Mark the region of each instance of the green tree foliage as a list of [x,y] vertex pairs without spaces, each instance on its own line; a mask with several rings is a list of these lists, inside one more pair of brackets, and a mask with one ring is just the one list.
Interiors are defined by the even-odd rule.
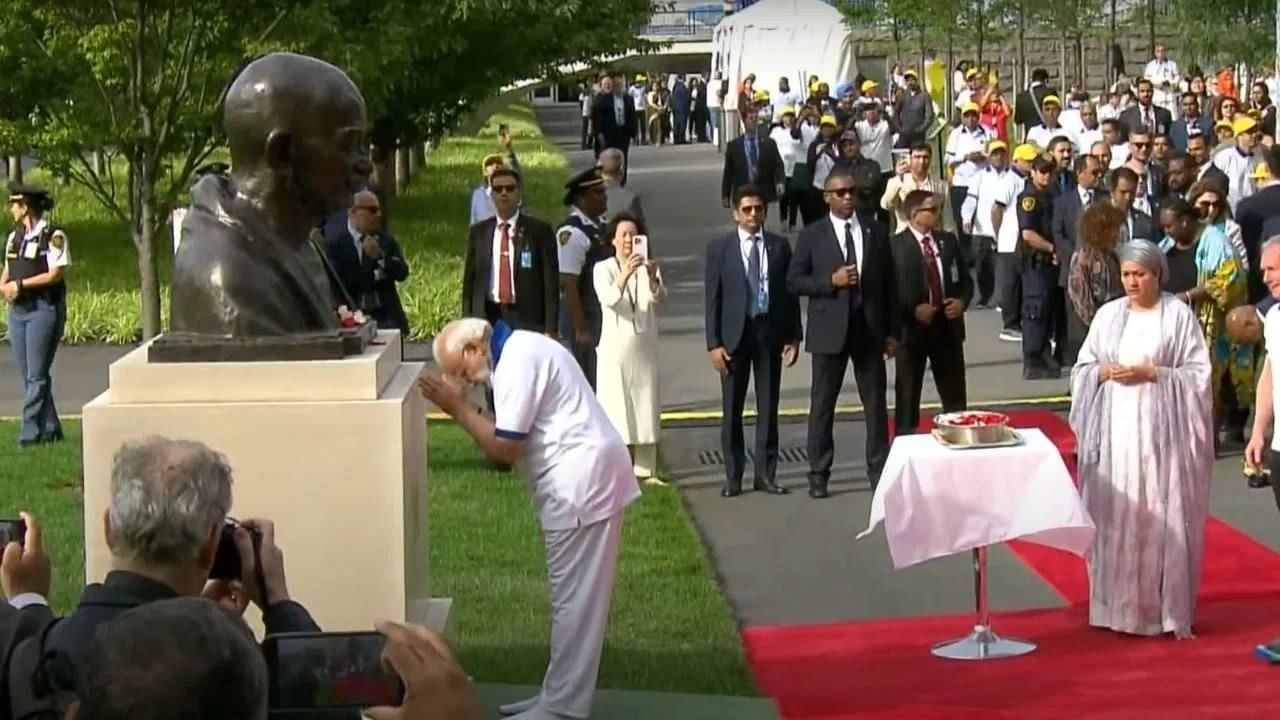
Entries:
[[216,107],[227,80],[246,59],[270,50],[295,50],[322,57],[348,70],[364,93],[369,110],[374,148],[383,152],[443,131],[471,106],[517,79],[538,76],[561,63],[617,53],[641,44],[634,34],[654,8],[651,0],[611,0],[606,9],[589,0],[273,0],[9,0],[0,19],[0,70],[7,80],[0,89],[0,151],[35,151],[46,168],[87,188],[104,208],[128,227],[138,256],[144,338],[162,329],[157,264],[171,210],[183,200],[195,170],[221,145]]
[[1208,71],[1213,63],[1233,64],[1270,65],[1275,64],[1275,14],[1277,9],[1275,0],[1220,0],[1210,3],[1198,3],[1193,0],[1169,0],[1168,19],[1177,32],[1177,48],[1179,64],[1199,63]]

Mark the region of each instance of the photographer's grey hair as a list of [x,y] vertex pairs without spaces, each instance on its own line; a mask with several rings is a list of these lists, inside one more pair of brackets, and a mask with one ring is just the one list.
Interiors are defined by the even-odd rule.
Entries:
[[231,507],[231,469],[225,457],[199,442],[151,437],[146,439],[124,444],[115,456],[111,478],[110,539],[114,554],[147,563],[168,564],[194,559],[199,549],[208,539],[213,528],[223,522]]

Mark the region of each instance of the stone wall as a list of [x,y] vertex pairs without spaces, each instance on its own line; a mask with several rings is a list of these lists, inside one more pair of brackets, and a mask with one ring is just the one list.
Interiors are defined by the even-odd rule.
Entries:
[[[1083,77],[1077,77],[1074,41],[1066,41],[1066,84],[1061,79],[1062,38],[1043,31],[1029,31],[1025,37],[1027,71],[1041,66],[1050,73],[1050,86],[1060,89],[1076,79],[1083,80],[1090,93],[1096,93],[1104,89],[1107,79],[1107,49],[1108,31],[1105,27],[1082,39]],[[870,77],[882,78],[886,68],[895,61],[895,43],[886,31],[854,31],[860,69]],[[1120,47],[1127,75],[1139,76],[1152,56],[1145,29],[1127,28],[1118,31],[1117,43]],[[998,43],[985,43],[982,60],[996,68],[1004,88],[1009,89],[1014,82],[1018,43],[1016,37],[1009,37]],[[918,63],[919,55],[914,41],[904,41],[901,45],[903,56],[899,59],[904,65]],[[966,47],[957,46],[954,51],[955,62],[976,58],[976,43]],[[1156,37],[1166,43],[1174,60],[1178,60],[1176,37],[1158,35]],[[946,62],[946,47],[937,48],[942,60]]]

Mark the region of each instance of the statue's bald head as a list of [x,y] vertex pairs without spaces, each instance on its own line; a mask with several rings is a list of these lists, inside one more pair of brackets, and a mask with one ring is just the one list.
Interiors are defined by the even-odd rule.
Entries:
[[233,175],[241,182],[260,186],[270,178],[278,182],[287,179],[300,192],[299,201],[331,211],[348,207],[353,192],[360,187],[370,168],[367,158],[365,104],[357,87],[341,69],[319,59],[291,53],[273,53],[249,63],[230,84],[224,99],[223,120],[232,160]]

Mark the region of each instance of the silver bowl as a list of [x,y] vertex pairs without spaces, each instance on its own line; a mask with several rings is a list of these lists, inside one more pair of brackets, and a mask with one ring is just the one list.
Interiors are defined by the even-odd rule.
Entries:
[[942,441],[953,446],[977,446],[998,444],[1008,442],[1010,435],[1008,417],[999,413],[981,413],[985,415],[997,416],[1003,419],[1001,423],[982,426],[958,426],[950,423],[956,416],[972,414],[977,411],[938,414],[934,418],[934,433]]

